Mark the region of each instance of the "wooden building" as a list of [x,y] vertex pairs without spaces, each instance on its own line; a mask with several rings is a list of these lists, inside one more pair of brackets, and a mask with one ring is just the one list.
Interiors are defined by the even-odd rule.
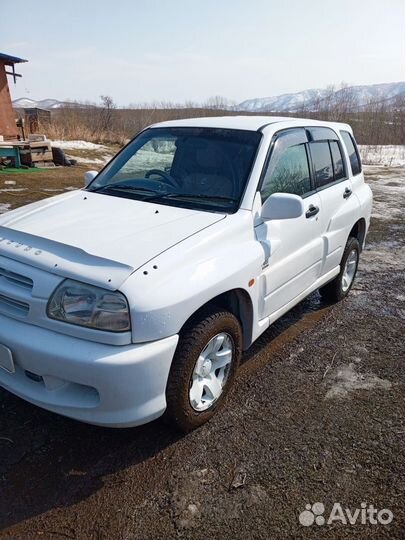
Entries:
[[48,110],[36,107],[34,108],[24,108],[25,129],[27,134],[33,134],[38,133],[40,126],[47,126],[51,121],[51,112]]
[[17,77],[22,77],[15,72],[15,64],[26,62],[26,60],[2,53],[0,53],[0,135],[6,140],[10,140],[17,139],[18,135],[18,129],[16,125],[14,112],[12,105],[7,76],[11,76],[14,80],[15,84]]

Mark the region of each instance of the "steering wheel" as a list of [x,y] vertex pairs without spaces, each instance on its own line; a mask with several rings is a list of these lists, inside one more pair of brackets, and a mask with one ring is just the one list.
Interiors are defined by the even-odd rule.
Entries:
[[171,176],[170,174],[165,171],[157,169],[152,169],[146,173],[145,177],[148,178],[153,175],[157,175],[163,178],[166,182],[167,183],[173,187],[177,188],[180,186],[179,185],[176,179]]

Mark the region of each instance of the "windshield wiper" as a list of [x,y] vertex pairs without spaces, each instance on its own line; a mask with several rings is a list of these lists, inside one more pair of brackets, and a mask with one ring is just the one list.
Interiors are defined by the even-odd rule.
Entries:
[[159,197],[159,193],[155,190],[142,187],[137,187],[126,184],[111,184],[104,186],[100,186],[94,189],[89,189],[90,192],[96,192],[101,193],[99,192],[118,191],[128,191],[141,192],[150,193]]
[[215,196],[199,194],[188,194],[172,192],[168,192],[170,193],[157,194],[153,196],[147,198],[147,201],[151,201],[162,199],[170,198],[177,199],[175,198],[182,199],[191,199],[212,201],[216,201],[232,203],[237,202],[238,199],[232,198],[231,197]]
[[88,191],[97,193],[119,191],[130,191],[135,193],[138,192],[151,194],[150,196],[146,196],[144,200],[154,202],[163,199],[205,200],[215,202],[215,201],[231,203],[237,202],[237,199],[229,197],[205,195],[203,194],[188,194],[173,192],[161,192],[143,187],[138,187],[125,184],[112,184],[104,186],[100,186],[94,189]]

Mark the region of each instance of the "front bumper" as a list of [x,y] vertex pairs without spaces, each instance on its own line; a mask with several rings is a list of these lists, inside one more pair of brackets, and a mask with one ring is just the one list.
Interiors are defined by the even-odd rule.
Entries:
[[178,340],[176,335],[157,341],[138,345],[117,346],[96,343],[64,335],[5,317],[0,314],[0,344],[10,349],[13,355],[15,372],[11,373],[0,367],[0,385],[14,394],[36,405],[57,413],[92,424],[115,427],[128,427],[146,423],[162,415],[166,407],[165,393],[169,371]]

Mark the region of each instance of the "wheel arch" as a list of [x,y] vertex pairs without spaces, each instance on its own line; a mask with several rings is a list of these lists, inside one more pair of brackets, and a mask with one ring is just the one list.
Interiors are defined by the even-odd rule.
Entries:
[[200,316],[208,309],[213,307],[225,309],[234,315],[240,322],[242,330],[243,344],[243,350],[245,350],[252,344],[254,310],[253,309],[253,303],[251,298],[247,291],[241,288],[226,291],[220,294],[211,299],[204,304],[188,318],[181,328],[180,335],[185,328],[191,325],[196,318]]
[[351,230],[349,234],[349,238],[353,237],[357,239],[360,245],[360,248],[363,249],[366,233],[366,222],[364,218],[360,218],[354,225]]

